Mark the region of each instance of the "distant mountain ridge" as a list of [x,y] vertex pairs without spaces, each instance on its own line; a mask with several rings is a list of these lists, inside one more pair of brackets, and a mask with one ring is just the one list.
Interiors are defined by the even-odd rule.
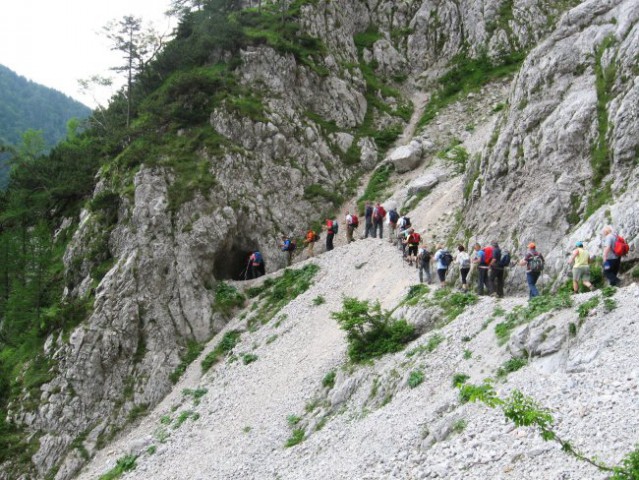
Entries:
[[21,76],[4,66],[0,64],[0,139],[11,144],[19,144],[22,134],[29,129],[42,130],[47,146],[52,147],[66,135],[66,125],[69,119],[76,117],[81,118],[87,117],[91,112],[90,108],[58,91],[36,83]]

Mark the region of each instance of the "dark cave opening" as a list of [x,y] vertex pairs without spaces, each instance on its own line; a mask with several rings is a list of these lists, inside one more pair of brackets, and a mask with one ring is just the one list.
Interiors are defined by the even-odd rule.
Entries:
[[215,255],[213,273],[214,277],[219,280],[243,280],[251,278],[250,271],[247,272],[248,261],[250,256],[256,248],[246,248],[234,244],[229,248],[224,248],[218,251]]

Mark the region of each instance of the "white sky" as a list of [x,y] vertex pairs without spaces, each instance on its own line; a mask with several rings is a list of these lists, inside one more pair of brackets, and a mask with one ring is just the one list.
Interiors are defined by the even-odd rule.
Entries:
[[[171,0],[0,0],[0,63],[14,72],[35,82],[60,91],[92,107],[97,105],[91,96],[81,96],[77,81],[97,74],[113,77],[117,75],[108,68],[120,64],[120,58],[117,53],[110,50],[109,42],[101,33],[102,29],[110,20],[119,19],[126,15],[142,17],[144,26],[152,22],[158,32],[170,32],[169,20],[162,14],[168,9]],[[95,92],[95,96],[101,104],[105,104],[112,91]]]

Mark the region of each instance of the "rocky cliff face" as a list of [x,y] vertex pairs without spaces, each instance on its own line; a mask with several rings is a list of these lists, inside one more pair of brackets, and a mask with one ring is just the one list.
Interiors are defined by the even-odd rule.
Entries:
[[[637,150],[639,138],[637,67],[639,6],[634,1],[596,2],[589,1],[571,10],[562,18],[554,32],[528,55],[513,84],[509,105],[483,155],[476,177],[467,180],[475,184],[467,222],[484,237],[509,238],[513,246],[525,245],[533,239],[546,251],[553,251],[551,258],[561,261],[564,251],[573,245],[575,240],[596,240],[602,227],[610,222],[631,240],[639,233],[636,214],[637,188]],[[573,231],[585,216],[584,225]],[[490,220],[486,220],[486,212],[490,212]]]
[[[66,257],[69,298],[95,293],[93,314],[66,339],[62,336],[48,340],[46,349],[57,362],[57,379],[44,387],[39,410],[28,413],[14,405],[14,418],[43,435],[34,461],[40,476],[56,471],[55,479],[69,479],[95,450],[104,444],[129,420],[155,405],[172,389],[169,377],[184,356],[188,342],[205,342],[228,321],[215,307],[215,283],[238,275],[249,252],[258,247],[265,255],[269,272],[285,265],[276,247],[279,233],[298,233],[351,194],[354,172],[372,170],[382,159],[373,132],[406,128],[405,108],[413,97],[432,92],[453,59],[477,57],[485,53],[496,61],[509,55],[526,55],[522,68],[513,80],[506,108],[499,113],[496,125],[474,148],[482,153],[467,162],[465,180],[469,194],[463,210],[464,222],[482,241],[497,236],[517,247],[533,239],[556,260],[573,239],[591,240],[603,223],[615,222],[631,241],[637,236],[637,143],[639,139],[637,64],[639,41],[639,6],[633,1],[590,0],[572,8],[571,2],[519,1],[407,2],[339,0],[312,2],[302,6],[300,23],[305,32],[321,40],[326,48],[321,62],[313,65],[264,45],[241,50],[236,82],[261,95],[262,112],[253,116],[225,104],[211,112],[210,125],[224,140],[222,149],[213,151],[203,145],[194,156],[209,182],[177,206],[172,200],[176,171],[149,161],[136,173],[131,194],[119,197],[114,221],[108,225],[96,212],[86,211]],[[462,130],[458,124],[448,130],[436,123],[417,131],[413,169]],[[113,262],[105,276],[95,283],[93,249],[98,237],[103,238]],[[115,173],[103,171],[95,197],[107,192]],[[355,40],[368,32],[372,41]],[[592,213],[582,226],[580,220],[586,212]]]

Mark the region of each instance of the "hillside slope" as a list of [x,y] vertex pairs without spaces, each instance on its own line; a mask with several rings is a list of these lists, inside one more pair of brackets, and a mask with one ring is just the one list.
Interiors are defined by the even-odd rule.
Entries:
[[[496,338],[494,326],[526,300],[517,297],[500,300],[483,298],[450,323],[428,321],[443,311],[421,303],[396,310],[425,332],[402,352],[386,356],[370,365],[348,365],[345,336],[329,313],[340,310],[343,296],[380,301],[387,310],[398,306],[416,280],[416,270],[402,265],[397,250],[386,241],[369,239],[342,246],[309,262],[320,267],[310,289],[285,306],[271,321],[252,332],[245,313],[236,316],[209,345],[200,359],[215,346],[226,331],[241,330],[241,339],[229,355],[202,376],[200,362],[195,362],[172,393],[134,429],[97,456],[78,478],[93,479],[113,468],[117,459],[130,455],[137,456],[137,469],[121,478],[150,479],[268,479],[438,478],[459,479],[502,478],[537,479],[560,478],[607,478],[592,466],[571,459],[556,446],[542,441],[532,429],[515,428],[498,412],[480,404],[462,404],[452,383],[454,374],[466,373],[473,384],[494,377],[496,390],[503,395],[516,387],[553,411],[560,436],[574,441],[574,446],[611,464],[619,461],[637,442],[639,361],[637,355],[639,288],[635,284],[614,294],[617,308],[607,313],[601,303],[580,320],[576,306],[601,293],[578,295],[573,306],[545,313],[514,332],[512,341],[503,347]],[[508,377],[496,375],[499,368],[518,348],[528,348],[528,364]],[[303,443],[285,448],[294,428],[305,430]],[[424,382],[411,389],[408,383],[412,371],[423,371]],[[333,386],[323,378],[331,371],[336,373]],[[244,364],[244,354],[255,355],[255,362]],[[572,337],[569,324],[580,325]],[[326,303],[314,305],[320,295]]]

